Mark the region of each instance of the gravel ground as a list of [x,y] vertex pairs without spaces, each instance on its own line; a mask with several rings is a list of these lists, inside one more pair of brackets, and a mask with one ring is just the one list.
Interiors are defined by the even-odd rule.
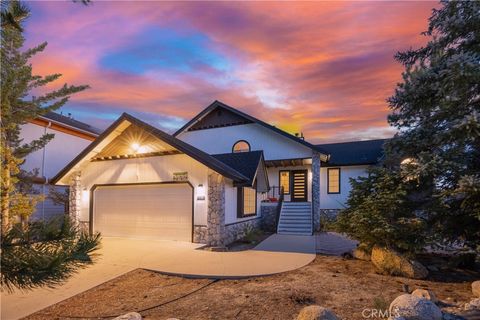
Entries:
[[445,271],[432,275],[432,280],[416,280],[378,275],[370,263],[357,260],[346,260],[339,257],[318,256],[314,262],[298,270],[271,276],[237,280],[228,280],[190,279],[163,275],[143,269],[138,269],[31,315],[25,319],[42,319],[97,318],[113,316],[133,311],[139,311],[147,319],[167,319],[171,317],[182,319],[293,319],[302,307],[312,304],[317,304],[330,308],[342,319],[364,319],[361,312],[367,308],[386,308],[394,298],[403,293],[403,288],[405,284],[412,290],[418,288],[427,288],[433,290],[439,299],[446,303],[449,310],[454,310],[472,298],[470,284],[472,280],[480,278],[480,273]]

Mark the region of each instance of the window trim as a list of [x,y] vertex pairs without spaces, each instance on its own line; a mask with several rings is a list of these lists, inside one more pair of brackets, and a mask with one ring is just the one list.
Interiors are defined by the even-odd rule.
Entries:
[[[231,152],[233,153],[246,152],[250,152],[251,150],[251,146],[248,141],[242,139],[237,141],[233,144]],[[248,146],[248,151],[239,151],[235,152],[234,150],[236,145],[241,142],[243,142],[247,144]]]
[[[284,172],[288,172],[289,174],[289,191],[288,193],[284,192],[283,191],[283,195],[290,195],[291,193],[292,182],[291,175],[291,170],[279,170],[278,175],[278,185],[280,189],[281,187],[281,173]],[[280,190],[279,188],[279,192],[280,194]]]
[[256,185],[253,187],[249,189],[254,189],[255,193],[255,212],[253,213],[245,214],[244,211],[244,189],[249,187],[237,187],[237,218],[243,218],[257,216],[258,210],[258,197],[257,192]]
[[[335,167],[337,168],[327,168],[327,194],[341,194],[341,168],[339,167]],[[333,170],[338,170],[338,192],[330,192],[330,171]]]

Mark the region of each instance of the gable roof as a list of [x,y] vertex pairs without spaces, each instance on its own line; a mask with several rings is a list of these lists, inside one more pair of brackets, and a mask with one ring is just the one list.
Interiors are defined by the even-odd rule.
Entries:
[[324,165],[325,167],[338,166],[367,165],[376,164],[380,161],[384,154],[383,147],[384,142],[389,139],[376,139],[378,140],[358,141],[324,144],[317,145],[327,151],[331,154],[330,160]]
[[217,100],[216,100],[173,134],[175,137],[181,133],[187,130],[207,115],[217,108],[223,108],[244,118],[247,120],[260,125],[295,142],[299,143],[317,152],[321,153],[322,161],[327,161],[329,157],[329,153],[320,147],[312,144],[300,138],[290,134],[276,127],[243,112],[227,105]]
[[242,174],[249,179],[249,183],[253,183],[257,172],[258,167],[261,162],[263,158],[263,151],[252,151],[250,152],[241,152],[231,153],[217,154],[211,155],[214,157]]
[[85,123],[57,113],[53,112],[48,112],[42,116],[38,117],[43,118],[47,120],[52,121],[83,131],[87,132],[96,136],[97,136],[103,131],[99,129]]
[[238,183],[247,183],[249,179],[234,169],[225,164],[219,160],[196,148],[168,134],[124,112],[120,117],[95,140],[76,157],[51,180],[54,185],[65,176],[90,153],[106,138],[117,129],[120,125],[126,121],[131,124],[141,127],[147,132],[169,144],[180,151],[184,153],[220,174]]

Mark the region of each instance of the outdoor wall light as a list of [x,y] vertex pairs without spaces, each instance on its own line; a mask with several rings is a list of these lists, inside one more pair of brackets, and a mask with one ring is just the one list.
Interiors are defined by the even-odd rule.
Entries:
[[205,188],[203,184],[199,184],[197,187],[197,200],[205,200]]
[[141,147],[140,144],[136,143],[132,143],[131,146],[131,147],[134,152],[138,152]]
[[85,187],[82,191],[81,197],[83,201],[87,201],[89,198],[89,192]]
[[141,154],[142,153],[146,153],[147,151],[147,147],[143,146],[142,146],[138,143],[133,143],[131,144],[131,148],[137,155],[137,153]]

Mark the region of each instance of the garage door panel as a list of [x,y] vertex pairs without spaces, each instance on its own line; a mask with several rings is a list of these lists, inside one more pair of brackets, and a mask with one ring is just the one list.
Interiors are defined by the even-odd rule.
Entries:
[[132,185],[100,186],[94,192],[94,230],[101,232],[105,236],[130,237],[134,238],[191,241],[192,223],[192,188],[186,184],[158,184],[156,185]]

